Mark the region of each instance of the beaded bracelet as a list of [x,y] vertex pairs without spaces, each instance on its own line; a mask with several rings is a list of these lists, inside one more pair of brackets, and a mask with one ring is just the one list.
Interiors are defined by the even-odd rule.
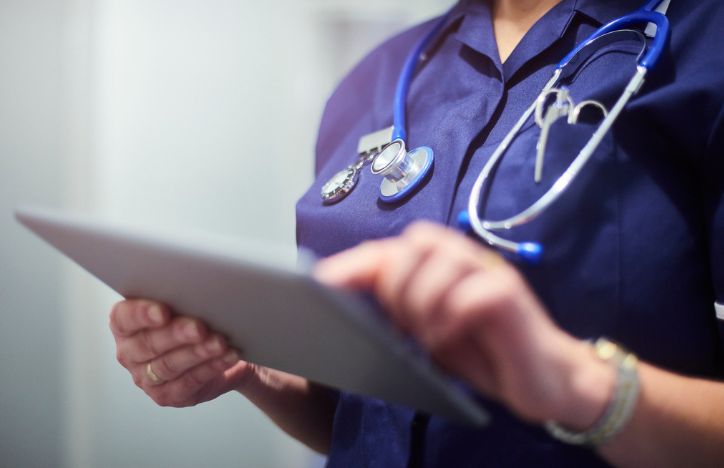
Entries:
[[579,445],[598,446],[603,444],[610,440],[621,431],[631,417],[635,406],[639,390],[639,383],[637,371],[637,359],[635,355],[627,351],[618,345],[604,338],[599,338],[593,345],[597,357],[616,366],[617,378],[612,397],[606,409],[600,418],[589,428],[582,432],[574,432],[566,429],[554,421],[546,421],[545,428],[555,438],[569,444]]

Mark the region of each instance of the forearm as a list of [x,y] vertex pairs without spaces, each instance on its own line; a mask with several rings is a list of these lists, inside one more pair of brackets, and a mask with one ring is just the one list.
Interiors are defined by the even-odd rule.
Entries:
[[[724,383],[681,376],[640,362],[638,366],[640,389],[633,414],[620,433],[598,448],[599,453],[613,465],[622,467],[721,466],[724,461]],[[563,339],[561,345],[556,346],[558,358],[551,361],[563,363],[552,368],[562,369],[563,391],[556,400],[555,410],[549,417],[575,432],[590,428],[600,416],[611,398],[617,374],[610,362],[605,362],[596,356],[591,346]]]
[[254,404],[285,432],[317,452],[328,453],[330,445],[332,425],[336,404],[331,392],[323,387],[310,383],[304,378],[265,368],[254,366],[252,371],[245,378],[237,390]]
[[684,377],[642,363],[639,368],[641,391],[633,417],[621,433],[613,440],[599,449],[601,454],[612,464],[623,467],[706,466],[720,466],[724,461],[724,383]]

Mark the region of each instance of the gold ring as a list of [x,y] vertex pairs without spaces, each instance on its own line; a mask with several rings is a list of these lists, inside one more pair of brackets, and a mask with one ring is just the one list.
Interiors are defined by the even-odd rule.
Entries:
[[154,385],[158,385],[163,383],[164,382],[153,370],[151,365],[151,361],[150,360],[147,364],[146,369],[146,374],[150,380]]

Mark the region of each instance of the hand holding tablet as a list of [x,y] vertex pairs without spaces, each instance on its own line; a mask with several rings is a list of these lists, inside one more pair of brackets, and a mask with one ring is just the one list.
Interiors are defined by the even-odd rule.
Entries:
[[[197,317],[214,329],[224,333],[228,346],[244,350],[244,359],[253,363],[304,377],[314,382],[383,399],[457,420],[479,425],[487,422],[487,415],[473,399],[454,384],[413,347],[409,341],[368,304],[356,296],[320,285],[303,270],[273,259],[273,250],[246,246],[236,241],[198,238],[190,239],[107,223],[93,218],[43,210],[22,209],[15,213],[19,221],[126,298],[146,298],[168,305],[177,314]],[[162,378],[154,366],[140,378]],[[193,346],[201,345],[207,336],[201,332]]]

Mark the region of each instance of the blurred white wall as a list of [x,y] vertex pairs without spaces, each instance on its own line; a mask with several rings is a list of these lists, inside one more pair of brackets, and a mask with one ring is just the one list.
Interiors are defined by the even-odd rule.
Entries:
[[107,311],[117,297],[18,227],[11,218],[12,207],[24,202],[97,212],[117,219],[292,243],[294,238],[294,202],[311,180],[316,127],[327,95],[344,72],[373,45],[406,25],[443,12],[450,0],[369,0],[291,0],[272,2],[239,0],[1,0],[0,5],[0,263],[0,467],[298,467],[319,465],[320,459],[278,431],[253,407],[236,394],[187,410],[157,408],[131,383],[130,378],[115,362],[112,340],[107,328]]
[[0,466],[44,467],[54,465],[61,454],[64,398],[60,388],[63,376],[59,355],[66,341],[61,329],[63,292],[60,259],[38,250],[36,242],[11,221],[11,207],[20,200],[58,206],[62,204],[59,198],[64,189],[64,178],[60,175],[68,161],[64,152],[63,103],[62,57],[57,48],[65,27],[58,19],[63,16],[63,4],[50,1],[28,2],[21,0],[4,0],[0,4],[0,403]]

